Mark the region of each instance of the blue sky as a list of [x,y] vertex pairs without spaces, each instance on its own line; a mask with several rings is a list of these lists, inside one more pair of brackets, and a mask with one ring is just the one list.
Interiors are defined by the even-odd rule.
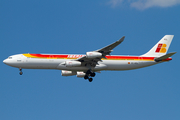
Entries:
[[20,0],[13,1],[9,0],[0,0],[0,39],[1,61],[11,55],[22,53],[49,53],[64,54],[69,53],[80,54],[84,54],[88,51],[99,49],[117,40],[123,36],[126,36],[124,42],[115,49],[111,54],[122,55],[140,55],[145,53],[157,43],[164,35],[169,34],[175,35],[168,52],[179,52],[174,55],[172,61],[145,68],[128,71],[104,71],[96,76],[92,83],[76,77],[62,77],[60,70],[23,70],[24,73],[21,77],[17,68],[13,68],[6,65],[1,62],[0,97],[0,120],[37,120],[41,119],[46,120],[102,120],[116,119],[131,120],[157,120],[161,119],[166,120],[180,120],[180,112],[180,77],[179,73],[180,29],[180,0],[127,0],[95,0],[87,1],[81,0],[75,1],[71,0],[67,1],[57,0],[50,1],[44,0],[43,1],[35,0],[28,1]]

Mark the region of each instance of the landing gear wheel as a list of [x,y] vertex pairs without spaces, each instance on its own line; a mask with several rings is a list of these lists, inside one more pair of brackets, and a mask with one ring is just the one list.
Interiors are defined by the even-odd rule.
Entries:
[[87,74],[91,74],[92,73],[91,70],[89,70],[85,73]]
[[21,70],[19,74],[22,75],[23,73]]
[[91,78],[89,78],[89,82],[92,82],[94,80]]
[[23,73],[21,68],[18,69],[20,70],[19,74],[22,75]]
[[91,77],[95,77],[96,74],[95,73],[91,73],[90,75]]
[[85,81],[87,79],[89,79],[88,75],[85,75],[84,77]]

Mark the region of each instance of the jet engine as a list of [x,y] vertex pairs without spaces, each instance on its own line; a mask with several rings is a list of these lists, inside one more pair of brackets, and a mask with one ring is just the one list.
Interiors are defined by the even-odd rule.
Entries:
[[86,73],[82,72],[77,72],[77,75],[75,76],[79,77],[83,77],[87,74]]
[[66,61],[66,62],[62,64],[66,65],[66,67],[77,67],[81,66],[81,62],[77,61]]
[[86,57],[89,58],[93,58],[102,57],[102,53],[96,52],[86,52]]
[[77,74],[76,71],[68,71],[62,70],[61,73],[62,76],[72,76]]

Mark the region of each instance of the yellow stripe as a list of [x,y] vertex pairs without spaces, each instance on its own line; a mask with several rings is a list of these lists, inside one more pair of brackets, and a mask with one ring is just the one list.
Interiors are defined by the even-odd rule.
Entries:
[[26,57],[35,57],[29,54],[22,54]]

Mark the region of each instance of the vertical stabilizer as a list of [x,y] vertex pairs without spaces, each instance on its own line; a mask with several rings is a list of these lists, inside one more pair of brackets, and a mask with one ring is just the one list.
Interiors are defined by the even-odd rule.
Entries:
[[162,56],[166,54],[168,50],[172,40],[174,36],[175,35],[165,35],[154,47],[145,54],[141,56],[157,57]]

